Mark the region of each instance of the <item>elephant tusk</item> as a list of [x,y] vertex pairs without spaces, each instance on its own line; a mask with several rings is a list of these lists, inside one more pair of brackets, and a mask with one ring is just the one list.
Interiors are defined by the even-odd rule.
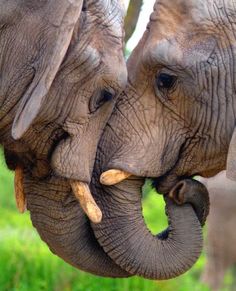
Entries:
[[23,178],[24,178],[23,174],[23,170],[21,167],[17,167],[15,170],[14,186],[15,190],[15,195],[16,205],[20,213],[24,213],[26,210],[26,199],[24,191],[23,182]]
[[133,175],[129,173],[124,171],[112,169],[105,172],[100,176],[100,183],[104,185],[111,186],[117,184]]
[[91,221],[96,224],[101,222],[102,218],[102,213],[100,209],[93,198],[88,185],[85,183],[73,180],[71,180],[70,183],[74,194],[76,198],[79,202],[83,210]]

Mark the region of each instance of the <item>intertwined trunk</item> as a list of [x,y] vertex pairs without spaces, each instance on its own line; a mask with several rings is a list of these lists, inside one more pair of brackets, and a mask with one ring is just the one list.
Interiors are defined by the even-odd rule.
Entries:
[[130,275],[117,266],[105,253],[97,242],[94,235],[89,222],[82,210],[78,202],[75,198],[67,181],[59,178],[52,178],[46,181],[37,180],[27,177],[25,180],[24,186],[27,199],[27,207],[30,211],[33,224],[35,226],[41,237],[48,245],[52,252],[56,254],[70,264],[80,269],[100,276],[111,277],[126,277]]
[[[101,223],[96,225],[92,225],[97,239],[105,251],[115,262],[129,273],[142,276],[149,279],[169,279],[179,275],[187,271],[196,261],[201,253],[203,242],[201,224],[204,224],[209,208],[209,203],[208,194],[205,186],[194,180],[184,180],[179,182],[165,198],[166,206],[166,211],[169,221],[169,226],[167,230],[157,236],[153,236],[148,229],[142,216],[141,189],[144,182],[144,177],[140,178],[135,176],[113,186],[105,186],[99,185],[99,176],[113,164],[117,165],[118,154],[122,141],[123,133],[118,121],[119,121],[119,113],[115,111],[102,137],[97,155],[96,163],[93,177],[92,190],[94,196],[103,213],[103,218]],[[122,124],[123,128],[127,129],[127,124]],[[138,171],[142,172],[142,169],[135,169]],[[117,128],[112,126],[117,124]],[[134,122],[131,126],[135,127]]]

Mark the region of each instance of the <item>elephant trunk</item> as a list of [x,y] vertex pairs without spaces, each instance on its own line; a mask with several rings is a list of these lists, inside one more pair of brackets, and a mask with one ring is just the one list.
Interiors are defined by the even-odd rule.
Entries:
[[[184,180],[177,186],[165,197],[166,207],[166,212],[168,216],[169,226],[167,230],[156,236],[152,235],[145,224],[142,214],[141,197],[141,190],[144,180],[140,178],[130,178],[114,186],[108,187],[98,186],[93,192],[97,197],[97,201],[103,212],[103,219],[101,223],[93,226],[96,237],[106,252],[115,262],[129,273],[139,275],[149,279],[163,280],[172,278],[182,274],[188,270],[196,261],[201,253],[203,242],[201,224],[204,224],[209,208],[209,202],[208,193],[205,187],[197,181],[189,180]],[[105,204],[107,208],[103,208]]]
[[72,193],[71,188],[67,180],[53,177],[46,181],[41,181],[25,175],[24,186],[24,190],[26,194],[27,202],[27,207],[31,214],[32,223],[36,228],[41,237],[48,245],[52,252],[56,254],[70,264],[80,269],[94,274],[99,276],[112,277],[128,277],[130,275],[115,264],[105,253],[96,240],[90,225],[89,221],[82,210],[78,202]]

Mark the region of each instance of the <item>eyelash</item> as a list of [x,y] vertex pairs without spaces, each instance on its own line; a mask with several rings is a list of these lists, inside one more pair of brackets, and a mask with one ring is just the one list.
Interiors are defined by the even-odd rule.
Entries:
[[86,12],[88,7],[87,6],[87,0],[84,0],[82,6],[82,11],[85,12]]
[[172,74],[164,73],[159,73],[156,77],[156,85],[158,89],[158,90],[162,91],[163,90],[168,91],[174,88],[176,84],[177,78],[178,77]]

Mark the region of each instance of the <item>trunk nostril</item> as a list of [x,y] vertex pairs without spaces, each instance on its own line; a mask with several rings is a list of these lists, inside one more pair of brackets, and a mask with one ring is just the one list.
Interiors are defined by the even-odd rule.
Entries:
[[170,192],[168,196],[172,199],[174,200],[174,201],[177,205],[181,205],[185,203],[185,197],[184,193],[186,193],[186,185],[185,181],[182,181],[178,183]]
[[[142,276],[149,279],[166,280],[180,275],[187,271],[196,261],[199,257],[202,249],[203,242],[201,226],[192,203],[201,208],[206,208],[207,199],[203,197],[206,193],[205,189],[194,180],[184,180],[179,183],[172,193],[179,202],[186,200],[187,202],[180,206],[169,197],[165,196],[166,211],[169,227],[164,231],[154,236],[147,226],[142,210],[142,197],[140,192],[142,188],[143,180],[136,178],[124,180],[117,185],[109,187],[104,186],[99,189],[103,192],[94,191],[102,210],[105,204],[103,219],[100,224],[92,224],[93,229],[97,239],[107,254],[122,268],[132,274]],[[198,200],[193,200],[199,195]],[[201,213],[199,217],[205,217]]]
[[[209,197],[208,192],[205,186],[199,182],[198,181],[194,181],[195,185],[196,189],[192,187],[193,181],[193,180],[189,179],[185,179],[185,180],[179,182],[170,192],[168,196],[178,205],[182,205],[187,203],[191,204],[198,218],[201,225],[203,226],[209,213]],[[198,191],[195,190],[197,189]]]

